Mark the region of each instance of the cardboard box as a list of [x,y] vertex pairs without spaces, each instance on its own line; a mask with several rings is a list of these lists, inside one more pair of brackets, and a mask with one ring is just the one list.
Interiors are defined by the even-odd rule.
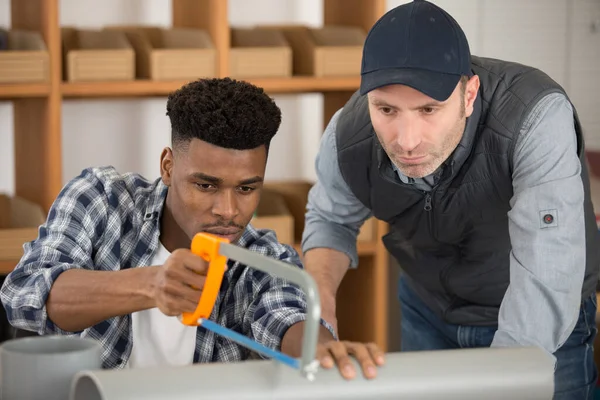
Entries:
[[[297,244],[301,241],[305,221],[306,205],[308,201],[308,194],[313,184],[306,181],[283,181],[279,182],[267,182],[264,187],[281,195],[294,220],[294,236]],[[377,233],[377,220],[373,217],[365,221],[358,234],[357,241],[368,242],[378,240]]]
[[37,238],[39,226],[44,223],[46,218],[41,207],[34,203],[18,197],[11,197],[0,194],[0,274],[5,274],[11,271],[16,265],[23,254],[23,244]]
[[204,30],[188,28],[173,28],[169,29],[149,26],[106,26],[105,30],[119,31],[124,33],[135,51],[136,63],[136,78],[149,79],[155,81],[188,80],[217,76],[217,53],[209,34]]
[[63,49],[63,64],[65,80],[72,82],[97,81],[130,81],[135,79],[135,53],[125,34],[119,31],[78,29],[66,27],[61,29]]
[[231,31],[231,41],[229,75],[233,77],[242,78],[251,78],[288,77],[292,75],[292,50],[287,42],[283,33],[277,30],[256,28],[233,28]]
[[283,196],[274,191],[265,188],[262,193],[260,202],[257,208],[256,215],[251,221],[251,225],[258,229],[270,229],[275,232],[280,243],[294,245],[294,220],[287,207]]
[[36,83],[47,82],[49,79],[49,55],[45,44],[40,33],[34,31],[20,30],[2,31],[0,34],[4,39],[5,48],[0,50],[0,83]]
[[304,225],[307,200],[308,200],[308,193],[313,184],[305,181],[291,181],[279,181],[265,182],[264,186],[264,190],[268,190],[276,193],[282,198],[294,221],[293,228],[293,233],[294,241],[296,244],[301,241]]
[[286,39],[293,49],[293,75],[310,75],[318,77],[337,76],[359,76],[362,57],[362,49],[366,35],[361,28],[349,26],[326,26],[319,28],[311,28],[303,26],[275,26],[271,29],[280,29],[284,34]]

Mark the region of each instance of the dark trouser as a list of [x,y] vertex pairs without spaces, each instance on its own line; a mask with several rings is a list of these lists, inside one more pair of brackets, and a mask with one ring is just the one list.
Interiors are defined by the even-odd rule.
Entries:
[[[401,306],[401,351],[433,350],[484,347],[490,347],[497,327],[466,326],[454,325],[444,322],[425,305],[413,291],[406,279],[401,277],[399,284],[399,295]],[[596,296],[594,295],[582,302],[579,318],[573,332],[563,346],[554,354],[557,359],[557,363],[555,375],[555,399],[566,400],[584,400],[593,399],[595,386],[597,378],[597,371],[594,361],[593,344],[597,331],[595,321],[595,316],[597,307]]]

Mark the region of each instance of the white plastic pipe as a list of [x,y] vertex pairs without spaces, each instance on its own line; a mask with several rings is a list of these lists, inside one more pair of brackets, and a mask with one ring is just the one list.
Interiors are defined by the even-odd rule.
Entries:
[[366,380],[360,374],[352,381],[343,380],[337,369],[326,370],[320,369],[312,382],[300,376],[296,370],[272,361],[260,360],[226,364],[198,364],[182,367],[146,369],[107,370],[85,371],[80,373],[74,378],[70,400],[152,400],[165,399],[194,400],[229,399],[243,400],[256,399],[270,399],[287,400],[296,399],[327,400],[372,399],[451,400],[552,399],[554,387],[554,365],[550,357],[537,348],[482,348],[425,352],[387,353],[386,365],[380,368],[376,379]]

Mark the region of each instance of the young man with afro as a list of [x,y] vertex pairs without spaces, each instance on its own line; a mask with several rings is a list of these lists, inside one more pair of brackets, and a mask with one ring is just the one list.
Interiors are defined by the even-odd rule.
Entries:
[[[200,231],[222,236],[247,249],[302,267],[298,254],[292,247],[279,243],[273,231],[252,228],[250,221],[259,202],[270,143],[281,123],[281,110],[263,90],[246,82],[224,78],[199,80],[188,84],[168,97],[167,114],[171,121],[172,147],[164,149],[160,157],[161,178],[150,181],[135,173],[121,174],[111,167],[89,168],[66,184],[50,209],[47,221],[40,227],[37,239],[24,245],[24,256],[7,278],[0,293],[9,321],[14,327],[42,335],[52,334],[77,335],[98,340],[102,347],[103,368],[132,368],[214,362],[235,362],[254,357],[249,350],[204,329],[182,325],[177,316],[195,310],[201,294],[208,264],[190,251],[191,238]],[[230,260],[211,319],[267,346],[298,358],[301,352],[301,339],[306,312],[305,296],[301,290],[277,278]],[[366,377],[373,377],[375,366],[381,364],[383,355],[375,345],[337,341],[330,326],[322,320],[317,356],[324,368],[339,367],[346,378],[357,376],[348,359],[350,354],[357,358]]]

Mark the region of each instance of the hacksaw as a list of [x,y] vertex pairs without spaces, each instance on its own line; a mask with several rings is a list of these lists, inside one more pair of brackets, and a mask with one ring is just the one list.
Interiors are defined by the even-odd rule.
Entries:
[[[301,375],[312,381],[320,363],[315,359],[320,323],[320,300],[316,284],[311,276],[296,266],[246,249],[230,243],[228,239],[208,233],[199,233],[194,236],[191,245],[191,251],[205,260],[209,263],[205,283],[196,310],[191,313],[184,313],[179,317],[182,323],[189,326],[199,326],[231,340],[262,355],[299,370]],[[263,345],[247,337],[220,325],[209,319],[220,290],[228,259],[237,261],[247,266],[287,280],[300,286],[306,295],[307,303],[307,314],[304,326],[301,356],[299,360]]]

